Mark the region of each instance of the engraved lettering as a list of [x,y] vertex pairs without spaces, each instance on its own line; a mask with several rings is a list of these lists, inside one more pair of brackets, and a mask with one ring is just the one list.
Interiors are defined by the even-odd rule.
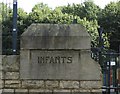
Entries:
[[48,63],[49,57],[48,55],[45,59],[45,63]]
[[39,56],[38,58],[38,63],[40,63]]
[[50,60],[49,64],[50,63],[55,63],[54,58],[55,57],[51,57]]
[[60,64],[65,63],[72,63],[72,57],[66,57],[54,56],[56,57],[50,56],[52,57],[48,56],[38,56],[37,59],[38,59],[38,63],[62,63]]
[[44,57],[38,57],[38,63],[44,63],[45,59],[44,61]]
[[61,57],[62,59],[62,63],[65,63],[65,58],[67,57]]
[[72,57],[68,57],[67,59],[68,59],[67,63],[72,63]]
[[60,57],[58,56],[56,57],[55,58],[55,63],[60,63]]

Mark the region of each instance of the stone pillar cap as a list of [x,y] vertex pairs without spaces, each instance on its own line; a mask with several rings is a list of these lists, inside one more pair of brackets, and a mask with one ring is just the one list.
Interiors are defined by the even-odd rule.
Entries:
[[84,27],[79,24],[68,24],[70,25],[66,24],[32,24],[32,25],[28,27],[28,28],[21,36],[21,49],[90,49],[90,37],[88,33],[86,31]]

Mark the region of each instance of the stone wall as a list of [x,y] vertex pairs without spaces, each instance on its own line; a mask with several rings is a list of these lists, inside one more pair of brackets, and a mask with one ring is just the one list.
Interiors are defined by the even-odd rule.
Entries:
[[78,24],[73,24],[69,25],[65,24],[58,25],[60,24],[33,24],[22,34],[21,38],[20,51],[20,55],[1,56],[0,67],[0,76],[3,80],[0,80],[0,88],[2,88],[2,94],[47,94],[45,93],[52,94],[79,94],[83,93],[94,94],[101,93],[102,91],[101,89],[102,85],[101,74],[101,70],[99,64],[91,59],[90,54],[90,37],[88,33],[86,32],[85,28]]
[[[20,79],[20,56],[18,55],[12,55],[8,56],[3,56],[3,60],[2,64],[3,68],[3,75],[2,79],[3,83],[1,86],[2,86],[3,93],[1,94],[35,94],[47,94],[45,93],[52,94],[59,94],[63,93],[68,94],[77,94],[77,92],[82,93],[84,93],[83,94],[87,92],[88,94],[92,94],[101,93],[101,89],[100,89],[102,85],[101,80],[90,80],[92,81],[86,80],[37,80],[26,80]],[[0,83],[1,84],[1,81]]]
[[1,94],[3,85],[2,74],[2,55],[0,55],[0,94]]
[[2,90],[1,91],[2,85],[2,79],[1,81],[2,77],[2,25],[0,21],[0,94],[1,94]]

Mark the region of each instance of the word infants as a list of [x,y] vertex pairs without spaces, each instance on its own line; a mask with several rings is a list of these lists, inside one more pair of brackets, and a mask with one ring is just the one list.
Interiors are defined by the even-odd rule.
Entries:
[[72,57],[68,57],[56,56],[52,57],[54,56],[38,56],[38,63],[72,63]]

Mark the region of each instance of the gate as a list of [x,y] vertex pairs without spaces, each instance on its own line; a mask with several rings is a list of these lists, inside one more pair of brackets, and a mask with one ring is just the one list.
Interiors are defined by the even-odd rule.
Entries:
[[103,77],[102,75],[103,79],[103,84],[102,91],[103,89],[103,94],[120,94],[120,53],[117,53],[110,50],[106,51],[105,50],[101,51],[100,52],[98,48],[93,48],[91,49],[92,53],[92,58],[98,62],[99,62],[100,66],[101,64],[102,71]]
[[119,72],[119,58],[120,54],[118,53],[109,52],[107,53],[103,53],[101,57],[105,57],[106,58],[102,60],[103,62],[102,70],[103,76],[103,88],[102,86],[103,90],[103,93],[112,94],[119,94],[120,87],[119,86],[120,83],[119,82],[120,79],[119,78],[120,73]]
[[103,87],[101,87],[103,91],[103,94],[120,94],[120,53],[116,53],[116,52],[107,48],[108,49],[104,48],[102,36],[103,29],[101,28],[98,29],[99,37],[99,47],[97,48],[93,48],[91,49],[92,53],[91,55],[92,55],[91,57],[98,62],[99,62],[100,65],[102,69],[103,79]]
[[[103,94],[120,94],[120,53],[116,53],[115,51],[109,49],[104,47],[104,42],[102,36],[103,28],[98,28],[99,38],[99,47],[97,48],[93,48],[91,49],[92,53],[91,55],[92,55],[91,57],[98,62],[99,62],[100,65],[102,69],[103,79],[103,84],[102,91],[103,89]],[[120,48],[119,51],[120,52]]]

